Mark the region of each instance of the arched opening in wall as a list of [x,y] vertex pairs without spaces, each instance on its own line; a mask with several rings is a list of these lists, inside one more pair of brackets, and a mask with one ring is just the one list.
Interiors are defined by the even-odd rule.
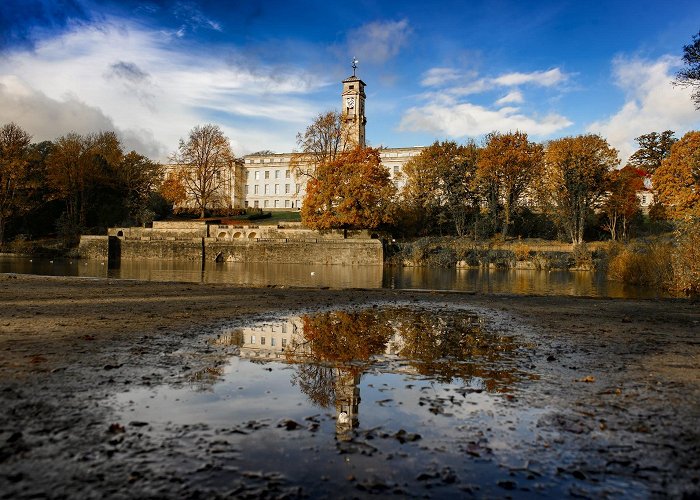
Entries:
[[224,262],[224,258],[222,253],[220,252],[219,252],[216,257],[215,260],[216,263],[222,263]]
[[222,232],[219,233],[218,238],[222,239],[226,238],[227,234],[227,233],[222,231]]
[[250,239],[252,239],[256,238],[257,234],[255,232],[251,232],[246,236]]
[[118,238],[119,237],[123,237],[124,236],[124,232],[121,230],[120,229],[117,233]]
[[241,232],[235,232],[233,235],[233,237],[234,239],[239,238],[241,238],[242,234]]
[[372,233],[370,237],[372,238],[370,239],[379,239],[379,235],[376,233]]

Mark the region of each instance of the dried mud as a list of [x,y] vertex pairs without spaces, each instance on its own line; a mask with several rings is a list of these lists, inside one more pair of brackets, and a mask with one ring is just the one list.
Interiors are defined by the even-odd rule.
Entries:
[[[373,290],[243,288],[230,286],[0,275],[0,496],[4,498],[52,497],[99,498],[295,497],[432,496],[540,497],[556,495],[591,497],[698,497],[700,486],[700,307],[685,300],[628,300]],[[226,325],[242,325],[303,310],[391,305],[396,303],[435,307],[472,307],[486,315],[493,327],[517,336],[532,346],[522,362],[539,380],[520,382],[517,391],[500,395],[497,409],[505,418],[536,408],[536,439],[507,442],[524,461],[506,464],[495,450],[494,430],[469,428],[469,422],[460,422],[474,439],[465,440],[461,470],[440,463],[440,450],[431,450],[432,462],[417,465],[405,482],[391,482],[370,473],[373,460],[410,460],[417,438],[409,433],[363,430],[348,442],[338,444],[338,454],[356,458],[361,467],[355,474],[333,478],[306,474],[303,480],[285,473],[282,464],[254,465],[244,446],[230,445],[234,435],[267,440],[286,432],[310,433],[324,423],[312,414],[306,422],[241,422],[224,431],[196,425],[157,430],[148,422],[120,420],[111,403],[115,395],[134,388],[182,384],[186,373],[210,374],[212,384],[218,375],[211,367],[225,364],[232,351],[209,342]],[[426,402],[438,411],[448,412],[453,399],[434,398]],[[479,476],[484,463],[496,474]]]

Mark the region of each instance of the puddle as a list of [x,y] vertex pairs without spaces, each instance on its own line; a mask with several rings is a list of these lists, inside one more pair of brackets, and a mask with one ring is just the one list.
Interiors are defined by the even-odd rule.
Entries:
[[469,494],[501,496],[515,490],[520,497],[538,496],[540,491],[565,493],[562,482],[544,478],[528,455],[528,449],[538,438],[535,427],[544,410],[518,406],[519,391],[537,383],[537,375],[526,368],[530,347],[521,339],[491,332],[479,315],[459,309],[437,311],[403,307],[312,313],[225,332],[212,342],[238,352],[227,363],[187,375],[185,386],[133,389],[117,396],[118,417],[166,450],[174,468],[180,467],[188,482],[206,489],[230,484],[233,493],[309,494],[313,496],[356,496],[365,493],[448,497]]

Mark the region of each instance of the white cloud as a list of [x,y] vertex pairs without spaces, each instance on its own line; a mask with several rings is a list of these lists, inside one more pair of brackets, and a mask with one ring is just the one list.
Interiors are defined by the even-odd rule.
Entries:
[[135,138],[144,137],[142,153],[151,155],[158,150],[158,159],[164,159],[193,126],[213,121],[219,124],[231,139],[234,150],[238,153],[259,149],[291,150],[296,132],[308,123],[318,111],[306,95],[326,83],[298,69],[285,69],[224,63],[219,55],[214,53],[190,55],[177,49],[183,43],[162,32],[152,32],[112,19],[97,27],[82,25],[63,35],[38,44],[33,51],[21,50],[5,54],[0,60],[0,78],[3,84],[0,94],[0,123],[15,121],[37,138],[53,139],[73,130],[80,132],[109,128],[116,130],[136,144]]
[[689,130],[700,127],[700,119],[690,99],[692,90],[671,85],[676,71],[682,61],[672,56],[663,56],[656,60],[618,57],[613,62],[613,71],[615,82],[625,93],[625,102],[616,113],[604,119],[592,123],[586,128],[590,132],[597,133],[606,138],[619,151],[623,163],[636,149],[635,137],[654,131],[675,130],[677,138]]
[[[425,72],[420,84],[441,88],[420,95],[426,105],[413,107],[404,113],[399,126],[399,130],[416,132],[421,131],[436,134],[445,134],[452,137],[475,136],[497,131],[503,132],[521,130],[536,136],[548,136],[573,124],[569,119],[556,113],[550,113],[542,116],[525,114],[517,107],[507,105],[523,103],[525,99],[522,91],[517,87],[526,85],[552,87],[567,80],[568,76],[558,68],[545,71],[536,71],[529,73],[509,73],[493,77],[480,77],[473,73],[465,73],[452,68],[436,67]],[[463,100],[467,96],[493,91],[504,87],[511,89],[506,95],[496,100],[493,107],[476,104]]]
[[439,67],[432,68],[423,74],[423,78],[421,81],[421,85],[426,86],[439,86],[462,78],[462,74],[457,70],[453,68]]
[[492,131],[511,131],[520,130],[536,136],[547,136],[570,125],[570,121],[561,115],[551,114],[539,118],[523,115],[517,108],[506,107],[495,110],[469,103],[461,103],[450,106],[434,104],[409,109],[402,118],[399,128],[405,131],[427,131],[446,135],[450,137],[476,136],[486,134]]
[[496,105],[500,106],[504,104],[511,103],[521,103],[525,101],[522,94],[519,90],[515,90],[510,92],[495,102]]
[[546,71],[537,71],[529,73],[523,73],[517,72],[505,74],[493,79],[494,84],[504,86],[514,86],[526,84],[548,87],[554,86],[567,80],[569,77],[558,68],[554,68]]
[[412,31],[407,19],[398,21],[375,21],[361,26],[348,34],[348,45],[350,49],[360,62],[364,61],[376,64],[382,64],[395,57],[406,44]]

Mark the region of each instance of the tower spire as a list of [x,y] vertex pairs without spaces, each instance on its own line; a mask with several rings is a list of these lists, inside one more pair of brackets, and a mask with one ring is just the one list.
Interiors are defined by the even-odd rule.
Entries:
[[359,62],[354,56],[352,62],[353,73],[353,77],[357,77],[356,76],[357,63]]

